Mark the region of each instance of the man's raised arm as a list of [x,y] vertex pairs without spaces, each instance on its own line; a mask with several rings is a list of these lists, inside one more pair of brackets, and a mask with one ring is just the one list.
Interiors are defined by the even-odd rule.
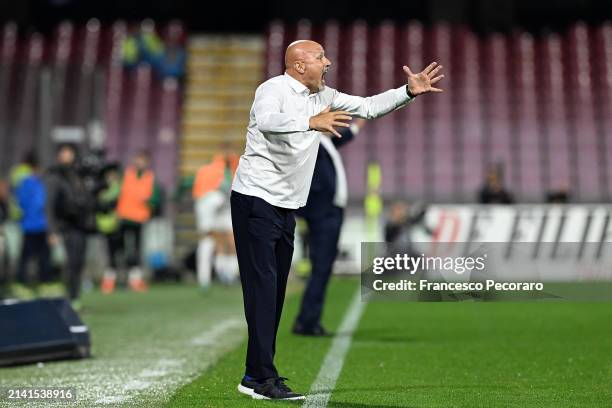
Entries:
[[430,92],[442,92],[442,89],[431,86],[444,77],[444,75],[437,75],[442,66],[434,62],[422,71],[422,72],[415,74],[406,66],[403,67],[407,80],[406,85],[396,89],[392,89],[377,95],[366,97],[354,96],[335,91],[331,104],[331,110],[338,110],[347,111],[351,114],[366,119],[373,119],[384,115],[404,106],[418,95]]

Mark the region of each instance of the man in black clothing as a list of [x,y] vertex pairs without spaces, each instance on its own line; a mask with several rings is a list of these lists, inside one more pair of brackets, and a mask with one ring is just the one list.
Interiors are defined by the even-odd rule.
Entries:
[[331,138],[321,141],[317,157],[311,186],[306,206],[296,211],[296,215],[305,218],[308,228],[309,256],[312,268],[311,273],[302,298],[301,307],[293,328],[294,333],[300,335],[323,336],[328,334],[320,323],[324,303],[326,290],[338,250],[338,243],[344,215],[344,209],[347,199],[346,178],[341,158],[336,148],[340,147],[351,141],[365,123],[365,119],[357,119],[350,127],[340,131],[342,138]]
[[479,203],[484,204],[512,204],[514,201],[513,196],[503,187],[503,179],[501,169],[497,166],[493,166],[488,170],[485,183],[479,193]]
[[50,235],[49,241],[52,246],[58,245],[62,237],[67,254],[68,286],[70,299],[75,301],[79,299],[82,273],[84,267],[87,233],[95,230],[95,198],[92,193],[87,187],[83,175],[78,168],[76,158],[77,151],[73,145],[64,144],[59,147],[57,157],[57,165],[50,169],[47,176],[47,188],[48,192],[47,213]]

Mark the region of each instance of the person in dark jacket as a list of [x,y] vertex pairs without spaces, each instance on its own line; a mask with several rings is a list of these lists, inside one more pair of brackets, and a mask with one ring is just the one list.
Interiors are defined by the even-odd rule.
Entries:
[[9,183],[4,180],[0,180],[0,226],[9,219]]
[[38,273],[39,283],[43,284],[50,282],[50,252],[48,242],[48,228],[47,217],[45,212],[47,196],[46,188],[39,171],[37,157],[33,154],[28,154],[25,162],[31,168],[31,173],[23,178],[15,188],[15,195],[21,211],[20,225],[23,233],[23,242],[17,270],[17,279],[21,284],[26,285],[30,284],[27,274],[27,265],[30,259],[35,258],[38,262]]
[[489,168],[487,172],[485,183],[478,194],[479,203],[484,204],[510,204],[514,203],[514,199],[511,193],[504,188],[503,177],[501,166],[495,165]]
[[70,298],[77,307],[80,294],[82,272],[84,267],[87,233],[95,231],[95,198],[92,192],[87,187],[84,179],[77,166],[77,152],[76,147],[70,144],[61,144],[58,150],[56,166],[52,167],[48,173],[47,182],[48,195],[47,206],[47,213],[50,235],[49,241],[52,246],[60,245],[63,240],[67,255],[68,289]]
[[342,138],[322,137],[316,161],[311,187],[306,206],[298,210],[295,214],[305,219],[308,230],[309,254],[312,270],[304,292],[299,313],[293,327],[293,333],[300,335],[323,336],[328,334],[321,324],[321,319],[327,286],[338,251],[338,243],[344,215],[344,208],[347,202],[347,189],[346,178],[342,161],[337,149],[351,141],[365,123],[365,119],[358,119],[348,128],[341,131]]

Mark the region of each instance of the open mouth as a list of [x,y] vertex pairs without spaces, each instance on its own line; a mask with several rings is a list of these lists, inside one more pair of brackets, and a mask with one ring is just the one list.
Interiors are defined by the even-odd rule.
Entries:
[[325,77],[327,73],[329,70],[329,68],[325,68],[322,73],[321,79],[322,83],[325,83]]

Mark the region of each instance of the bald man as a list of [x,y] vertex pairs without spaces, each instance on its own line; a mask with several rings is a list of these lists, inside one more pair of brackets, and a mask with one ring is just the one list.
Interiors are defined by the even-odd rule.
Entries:
[[348,95],[326,86],[325,75],[332,64],[321,45],[315,42],[303,40],[290,44],[285,53],[286,73],[266,81],[257,88],[250,114],[245,153],[241,156],[232,187],[231,200],[232,221],[243,293],[245,314],[248,325],[248,343],[245,375],[238,387],[239,391],[258,399],[293,400],[304,399],[303,395],[293,392],[279,375],[273,363],[276,346],[276,336],[283,306],[288,275],[292,259],[295,226],[294,211],[306,204],[313,175],[321,134],[325,132],[340,137],[338,129],[348,127],[353,116],[368,119],[380,117],[402,107],[419,95],[443,90],[432,86],[444,76],[439,74],[441,67],[435,62],[416,75],[407,66],[403,67],[407,80],[405,85],[368,98]]

